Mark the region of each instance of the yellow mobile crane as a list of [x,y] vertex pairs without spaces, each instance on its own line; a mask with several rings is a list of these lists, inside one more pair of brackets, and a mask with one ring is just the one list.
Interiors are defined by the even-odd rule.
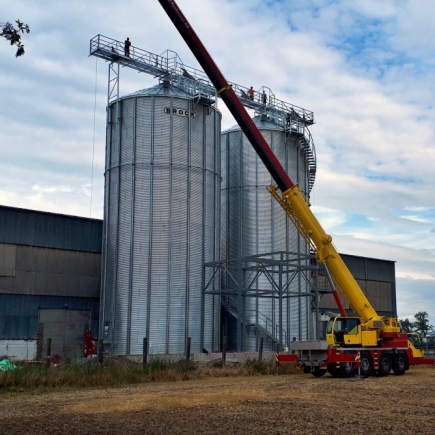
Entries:
[[267,189],[280,204],[315,254],[317,261],[326,265],[335,283],[348,301],[350,307],[360,317],[348,317],[337,297],[336,299],[341,315],[336,317],[331,317],[328,323],[326,333],[326,343],[322,341],[293,343],[292,348],[298,354],[288,355],[278,355],[278,361],[296,361],[306,372],[310,372],[317,376],[321,376],[328,370],[332,375],[353,376],[358,368],[362,376],[367,376],[374,371],[383,376],[388,375],[392,369],[396,375],[403,375],[410,365],[423,364],[435,364],[435,359],[425,359],[418,334],[401,333],[397,318],[379,316],[368,300],[332,243],[332,238],[323,229],[311,211],[305,197],[296,185],[280,194],[276,186],[272,186]]
[[278,362],[295,361],[308,372],[320,377],[328,370],[332,375],[353,376],[357,367],[365,377],[375,370],[379,375],[387,375],[392,369],[397,376],[403,374],[411,364],[435,364],[435,359],[425,359],[417,336],[401,333],[396,318],[379,316],[362,291],[333,245],[331,236],[326,234],[309,207],[307,200],[298,187],[291,180],[252,120],[236,94],[224,77],[174,0],[158,0],[217,90],[217,94],[221,97],[277,184],[269,188],[270,192],[281,205],[298,230],[315,253],[317,261],[326,264],[335,284],[348,300],[351,308],[360,317],[347,317],[343,308],[339,306],[341,315],[330,319],[327,328],[327,341],[321,341],[292,343],[292,351],[297,353],[289,355],[278,355]]

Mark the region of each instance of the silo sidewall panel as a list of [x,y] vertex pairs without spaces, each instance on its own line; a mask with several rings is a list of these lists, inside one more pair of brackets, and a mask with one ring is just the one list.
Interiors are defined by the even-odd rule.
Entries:
[[[120,134],[113,134],[109,152],[110,166],[110,190],[106,195],[108,225],[106,263],[106,317],[113,308],[115,353],[141,354],[143,338],[147,336],[150,354],[183,353],[188,335],[192,340],[191,352],[201,352],[201,318],[203,295],[203,261],[217,261],[219,257],[219,211],[221,183],[220,174],[220,113],[198,104],[194,106],[188,99],[162,95],[144,95],[122,99],[122,121]],[[206,298],[204,340],[209,346],[218,340],[219,321],[217,297]],[[123,163],[115,167],[115,161]]]
[[[239,129],[234,128],[223,134],[222,171],[223,175],[222,206],[222,246],[223,260],[281,251],[292,251],[307,255],[308,249],[291,222],[287,218],[282,209],[265,189],[270,185],[275,183],[247,139]],[[305,187],[307,186],[307,162],[304,155],[301,155],[298,139],[286,136],[284,131],[274,127],[264,126],[259,121],[258,125],[264,137],[288,173],[291,179]],[[307,330],[306,325],[307,302],[306,298],[291,298],[283,300],[283,328],[299,339],[306,338]],[[278,299],[245,297],[247,322],[262,326],[260,319],[268,318],[276,324],[279,317],[279,306]],[[258,336],[251,331],[246,335],[245,350],[255,350],[258,343]],[[264,276],[259,276],[252,290],[270,289],[270,281]],[[288,284],[291,291],[306,293],[307,285],[297,279]],[[236,331],[232,330],[230,340],[235,341]],[[223,282],[224,289],[228,283]],[[268,346],[273,346],[269,340]]]

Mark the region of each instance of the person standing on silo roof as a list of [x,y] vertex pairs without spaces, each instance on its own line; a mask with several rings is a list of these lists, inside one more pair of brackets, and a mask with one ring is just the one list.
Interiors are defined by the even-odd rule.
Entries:
[[263,89],[262,99],[263,105],[266,106],[267,102],[267,96],[264,90]]
[[130,49],[131,43],[129,39],[129,37],[127,37],[126,41],[125,39],[124,48],[125,56],[130,56]]

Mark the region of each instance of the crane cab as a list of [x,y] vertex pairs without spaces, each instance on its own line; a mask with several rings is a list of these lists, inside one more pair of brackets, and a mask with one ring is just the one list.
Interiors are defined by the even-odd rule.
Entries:
[[378,336],[376,331],[367,330],[363,330],[361,324],[360,319],[356,317],[331,317],[327,325],[326,338],[329,346],[334,347],[361,347],[376,346],[378,342]]

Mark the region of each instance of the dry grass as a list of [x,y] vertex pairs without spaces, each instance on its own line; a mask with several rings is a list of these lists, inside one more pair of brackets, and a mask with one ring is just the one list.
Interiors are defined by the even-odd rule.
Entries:
[[[293,434],[300,435],[374,434],[390,432],[402,434],[433,434],[435,423],[435,370],[431,368],[413,368],[403,376],[371,377],[365,380],[354,381],[347,379],[333,378],[327,374],[321,378],[300,374],[283,375],[210,377],[174,382],[153,382],[139,383],[113,388],[57,390],[42,394],[14,394],[1,402],[0,425],[1,433],[16,434],[42,434],[48,431],[65,434],[166,434],[209,434],[220,433],[243,434]],[[223,368],[224,373],[250,372],[246,367]],[[209,370],[221,370],[207,367],[199,367],[194,371]]]
[[104,399],[96,400],[91,403],[81,403],[68,408],[66,411],[74,414],[78,413],[82,414],[109,413],[118,413],[149,410],[158,411],[168,410],[174,408],[188,408],[209,405],[228,405],[235,404],[249,400],[254,400],[265,399],[267,395],[263,392],[260,396],[256,390],[238,390],[232,387],[217,391],[208,391],[192,392],[190,391],[164,394],[157,396],[153,393],[149,394],[144,393],[139,396],[124,395],[115,399]]
[[200,379],[251,376],[274,373],[275,368],[272,360],[260,362],[254,359],[248,360],[241,366],[228,366],[224,367],[219,363],[208,365],[200,365],[185,361],[173,362],[163,359],[154,359],[145,368],[123,357],[107,358],[102,365],[93,360],[88,360],[78,365],[66,364],[47,368],[44,364],[22,364],[23,369],[0,373],[0,395],[18,392],[30,392],[34,393],[50,391],[56,389],[118,387],[125,385],[160,382],[174,382]]

